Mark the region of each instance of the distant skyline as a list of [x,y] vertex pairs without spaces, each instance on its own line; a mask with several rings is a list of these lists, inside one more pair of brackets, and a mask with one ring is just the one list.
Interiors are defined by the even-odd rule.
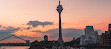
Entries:
[[[0,37],[2,38],[6,37],[5,34],[9,34],[9,35],[13,34],[18,36],[23,37],[26,39],[28,39],[32,40],[32,41],[36,39],[37,40],[43,40],[43,36],[46,35],[48,35],[50,40],[57,39],[58,34],[58,25],[59,21],[58,20],[58,16],[59,16],[57,11],[56,10],[57,5],[59,0],[0,0]],[[94,29],[99,31],[99,34],[103,33],[103,31],[107,31],[108,27],[108,24],[111,23],[111,19],[110,21],[111,15],[111,0],[61,0],[61,3],[64,8],[63,12],[62,13],[62,23],[63,33],[63,37],[65,40],[66,41],[72,40],[74,36],[77,37],[83,34],[85,26],[94,26]]]

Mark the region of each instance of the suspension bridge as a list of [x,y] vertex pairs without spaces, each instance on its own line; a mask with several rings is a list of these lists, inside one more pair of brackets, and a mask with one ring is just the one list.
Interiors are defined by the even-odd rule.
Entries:
[[2,39],[0,39],[0,41],[2,41],[8,39],[12,37],[15,37],[26,42],[27,43],[0,43],[0,46],[30,46],[30,40],[26,40],[15,35],[11,35],[11,36],[6,37]]

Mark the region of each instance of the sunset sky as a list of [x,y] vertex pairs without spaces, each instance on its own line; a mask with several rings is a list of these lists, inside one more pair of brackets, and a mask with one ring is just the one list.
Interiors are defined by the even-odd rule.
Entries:
[[[27,40],[32,40],[30,41],[39,40],[43,40],[43,36],[46,35],[50,36],[49,37],[49,40],[57,40],[58,36],[58,24],[59,20],[58,13],[56,10],[58,3],[59,5],[58,0],[0,0],[0,39],[4,38],[13,34],[23,38]],[[94,26],[94,29],[99,31],[99,35],[108,29],[108,24],[110,24],[111,22],[111,0],[61,0],[61,3],[64,9],[62,13],[62,23],[63,33],[63,37],[65,41],[69,41],[72,40],[73,37],[78,37],[84,34],[84,28],[87,26]],[[18,39],[12,38],[9,39],[16,40]],[[6,39],[5,41],[7,41]]]

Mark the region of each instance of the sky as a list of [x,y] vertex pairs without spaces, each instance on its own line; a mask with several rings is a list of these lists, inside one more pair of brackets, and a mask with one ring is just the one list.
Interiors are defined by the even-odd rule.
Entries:
[[[34,41],[35,40],[39,40],[37,41],[43,40],[43,36],[48,34],[49,40],[57,40],[58,36],[58,24],[59,20],[58,13],[56,10],[59,1],[57,0],[0,0],[0,35],[1,39],[11,35],[15,35],[25,39],[28,40]],[[73,39],[73,37],[78,37],[84,34],[84,28],[87,26],[93,26],[95,30],[96,30],[100,33],[99,34],[103,33],[103,32],[108,30],[108,24],[110,24],[111,22],[110,17],[111,19],[111,0],[61,0],[61,3],[64,9],[63,8],[62,15],[62,27],[63,37],[65,41],[69,41]],[[6,41],[10,42],[14,42],[9,40],[19,40],[15,38],[11,38],[6,40],[1,41],[1,43]]]

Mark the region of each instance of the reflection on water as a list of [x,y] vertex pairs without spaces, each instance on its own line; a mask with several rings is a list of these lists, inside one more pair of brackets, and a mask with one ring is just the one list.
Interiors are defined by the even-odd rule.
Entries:
[[1,46],[0,49],[28,49],[30,47],[28,46]]

